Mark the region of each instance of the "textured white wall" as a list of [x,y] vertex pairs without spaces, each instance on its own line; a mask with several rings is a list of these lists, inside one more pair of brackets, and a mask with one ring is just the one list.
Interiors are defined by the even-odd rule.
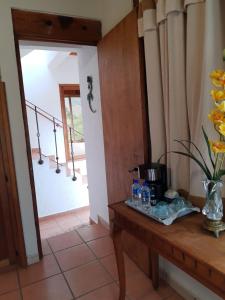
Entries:
[[35,186],[37,199],[38,213],[39,217],[44,217],[50,215],[67,211],[82,207],[89,205],[89,196],[88,192],[87,185],[82,185],[82,177],[77,172],[77,181],[72,181],[71,176],[67,177],[67,175],[65,167],[61,167],[61,173],[56,175],[54,166],[50,167],[48,159],[44,159],[44,164],[40,166],[37,162],[37,160],[33,160],[33,166],[35,182]]
[[18,76],[17,69],[15,51],[13,31],[11,13],[11,7],[16,8],[29,10],[84,17],[96,19],[101,19],[102,7],[102,0],[63,0],[65,1],[57,0],[0,0],[0,34],[1,38],[0,49],[0,70],[1,78],[6,84],[6,89],[10,122],[15,163],[19,196],[25,242],[26,249],[28,260],[31,263],[38,259],[38,254],[36,238],[31,191],[29,176],[24,129],[21,106]]
[[25,241],[28,260],[31,262],[37,260],[37,248],[31,191],[29,180],[29,176],[25,142],[24,128],[21,108],[19,86],[17,69],[15,51],[11,12],[11,8],[15,8],[35,11],[52,13],[83,17],[102,20],[103,26],[103,33],[108,32],[116,23],[122,19],[131,8],[131,0],[116,1],[108,0],[44,0],[0,0],[0,33],[1,37],[0,50],[0,69],[1,79],[6,82],[6,89],[11,129],[17,179],[18,188],[21,210]]
[[[26,99],[62,121],[59,88],[59,84],[79,84],[78,56],[68,56],[69,52],[62,49],[54,50],[51,46],[47,49],[38,49],[44,47],[35,46],[33,47],[29,46],[30,52],[21,58],[25,95]],[[77,174],[78,180],[74,182],[67,176],[65,167],[61,167],[61,174],[56,174],[54,167],[50,168],[48,159],[44,159],[44,164],[40,166],[37,162],[37,160],[33,160],[33,166],[38,212],[39,217],[42,217],[57,213],[63,212],[85,206],[89,205],[88,196],[88,192],[87,185],[82,185],[82,178]],[[48,155],[55,155],[55,147],[53,129],[53,123],[39,115],[39,123],[41,146],[43,154]],[[31,148],[37,148],[37,132],[35,114],[33,110],[27,108],[29,131]],[[57,126],[57,134],[58,154],[60,162],[65,162],[65,153],[63,129]],[[27,46],[20,46],[22,54],[27,50]],[[75,167],[81,163],[76,161]],[[75,153],[78,151],[77,146],[75,146]],[[49,190],[49,186],[55,187]]]
[[[84,124],[84,132],[86,144],[88,183],[90,206],[90,214],[92,219],[97,222],[99,216],[103,218],[107,222],[109,221],[108,214],[108,205],[106,181],[104,146],[103,137],[102,116],[100,95],[99,76],[98,64],[97,47],[84,47],[78,52],[79,58],[80,85],[81,93],[81,99]],[[87,76],[93,76],[93,93],[94,97],[93,106],[96,109],[96,113],[92,113],[89,108],[87,97],[88,92],[87,85]]]
[[[78,56],[69,56],[67,52],[52,51],[50,47],[49,50],[34,50],[32,51],[21,59],[25,94],[26,99],[60,120],[62,120],[60,99],[59,88],[59,84],[79,84]],[[46,155],[55,155],[55,149],[53,129],[53,123],[39,115],[38,117],[39,123],[41,146],[42,152]],[[35,114],[29,107],[27,110],[31,148],[38,148],[37,139],[37,132]],[[60,162],[65,162],[65,153],[63,129],[57,126],[57,138],[59,155]]]

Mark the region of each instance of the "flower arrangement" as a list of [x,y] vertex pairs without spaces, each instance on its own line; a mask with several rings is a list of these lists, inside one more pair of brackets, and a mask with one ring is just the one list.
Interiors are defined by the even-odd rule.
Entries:
[[[208,154],[209,158],[209,162],[206,161],[202,154],[200,150],[192,141],[186,140],[174,140],[178,143],[184,148],[185,152],[179,151],[171,151],[168,153],[174,153],[182,155],[188,157],[196,162],[205,174],[207,179],[210,180],[216,181],[220,180],[223,175],[225,175],[225,170],[223,165],[225,158],[225,70],[213,70],[210,75],[211,81],[214,87],[211,91],[211,97],[214,102],[214,107],[208,116],[209,120],[213,123],[215,129],[218,134],[218,140],[209,140],[209,139],[203,127],[202,128],[203,135],[207,146]],[[225,48],[223,54],[223,61],[225,61]],[[163,154],[158,161],[160,161],[165,154]],[[191,147],[195,152],[191,151]]]

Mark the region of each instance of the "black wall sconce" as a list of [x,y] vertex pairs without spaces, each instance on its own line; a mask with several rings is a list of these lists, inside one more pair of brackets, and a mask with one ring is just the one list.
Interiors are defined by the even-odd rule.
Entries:
[[92,76],[87,76],[87,80],[89,93],[87,94],[87,98],[89,105],[89,107],[92,113],[96,113],[96,108],[95,110],[92,106],[92,102],[94,101],[93,90],[93,80]]

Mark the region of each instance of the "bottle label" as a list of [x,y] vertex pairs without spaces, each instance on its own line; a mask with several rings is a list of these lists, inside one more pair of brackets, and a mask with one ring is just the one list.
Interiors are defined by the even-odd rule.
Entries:
[[142,198],[142,204],[145,205],[149,204],[150,198],[150,192],[148,188],[144,189],[143,189],[141,194]]
[[134,197],[138,198],[139,194],[139,188],[138,187],[134,187],[133,190],[133,197]]

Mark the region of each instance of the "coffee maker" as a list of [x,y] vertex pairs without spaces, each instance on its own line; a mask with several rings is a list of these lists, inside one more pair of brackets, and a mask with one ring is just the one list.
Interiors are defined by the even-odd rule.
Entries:
[[149,163],[151,164],[146,164],[140,165],[132,170],[130,171],[133,172],[137,172],[138,174],[138,178],[147,181],[150,189],[151,195],[151,202],[155,204],[159,201],[163,200],[165,191],[167,190],[167,168],[165,164],[153,163]]

